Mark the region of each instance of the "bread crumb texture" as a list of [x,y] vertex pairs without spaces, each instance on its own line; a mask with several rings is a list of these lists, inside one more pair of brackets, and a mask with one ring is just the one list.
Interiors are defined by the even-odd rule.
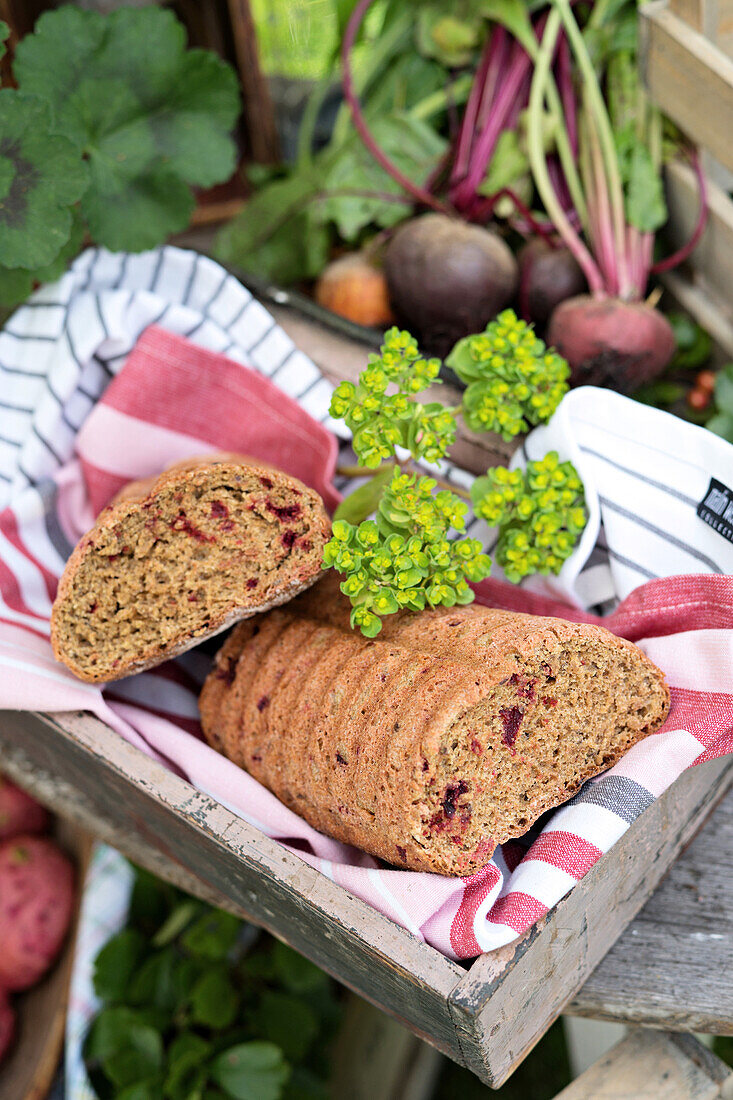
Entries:
[[320,496],[294,478],[265,466],[238,462],[198,460],[172,469],[153,482],[140,482],[138,493],[128,488],[120,499],[102,512],[94,528],[79,542],[62,576],[52,614],[51,639],[55,655],[81,679],[92,682],[116,680],[169,659],[241,619],[284,602],[314,582],[320,574],[323,548],[330,534],[330,523]]
[[284,609],[241,623],[224,644],[199,700],[203,727],[208,742],[245,769],[318,830],[401,867],[450,875],[471,875],[488,862],[497,845],[525,833],[543,813],[569,799],[585,781],[613,765],[634,743],[661,727],[669,707],[669,693],[661,672],[636,646],[598,627],[474,606],[389,616],[378,640],[368,640],[348,629],[348,604],[330,576]]

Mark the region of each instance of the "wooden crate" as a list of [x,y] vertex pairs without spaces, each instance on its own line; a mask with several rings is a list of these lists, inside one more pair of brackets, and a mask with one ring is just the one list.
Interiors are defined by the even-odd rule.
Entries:
[[730,140],[733,129],[733,0],[652,0],[641,11],[641,62],[643,74],[653,99],[666,114],[699,145],[710,152],[720,163],[733,171],[733,145]]
[[614,847],[548,916],[513,945],[484,955],[467,968],[449,960],[344,890],[225,808],[141,753],[95,718],[79,713],[53,716],[0,712],[0,757],[4,771],[50,805],[114,845],[137,862],[195,894],[261,925],[494,1087],[503,1082],[551,1024],[649,896],[669,866],[733,781],[733,759],[715,761],[691,770],[643,814]]
[[[733,358],[733,304],[729,295],[733,274],[733,202],[729,193],[733,187],[733,53],[733,0],[654,0],[641,8],[641,71],[653,100],[699,148],[708,188],[708,225],[687,266],[660,277],[675,302],[688,312],[713,336],[720,358]],[[672,249],[680,248],[690,239],[698,217],[699,197],[694,171],[684,163],[674,163],[667,168],[666,179],[670,219],[665,235]]]

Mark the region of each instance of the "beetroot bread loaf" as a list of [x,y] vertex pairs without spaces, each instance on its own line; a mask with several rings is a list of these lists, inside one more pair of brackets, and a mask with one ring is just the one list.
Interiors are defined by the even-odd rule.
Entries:
[[241,619],[285,602],[317,580],[330,523],[320,496],[293,477],[242,456],[218,455],[178,465],[154,480],[128,485],[119,499],[101,513],[94,528],[78,543],[61,579],[51,619],[51,639],[55,655],[80,678],[90,682],[115,680],[165,661]]
[[601,628],[474,606],[389,616],[379,640],[368,640],[348,629],[348,605],[328,579],[286,608],[239,625],[224,645],[199,700],[203,729],[209,743],[245,769],[318,830],[402,867],[451,875],[472,874],[486,864],[498,844],[523,834],[542,813],[568,799],[586,780],[610,766],[638,740],[660,728],[669,707],[669,694],[661,673],[638,648]]

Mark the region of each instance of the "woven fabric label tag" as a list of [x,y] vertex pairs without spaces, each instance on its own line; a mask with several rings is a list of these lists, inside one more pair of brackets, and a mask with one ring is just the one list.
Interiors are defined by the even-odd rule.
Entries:
[[712,477],[708,489],[703,499],[698,505],[696,510],[699,517],[716,531],[733,544],[733,490]]

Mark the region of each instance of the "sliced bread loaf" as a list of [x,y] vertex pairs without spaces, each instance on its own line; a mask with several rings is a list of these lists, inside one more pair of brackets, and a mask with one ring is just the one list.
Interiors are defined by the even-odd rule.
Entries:
[[474,606],[389,616],[379,640],[368,640],[348,629],[348,604],[327,580],[286,608],[240,624],[224,644],[199,700],[203,729],[209,743],[244,768],[317,829],[399,866],[451,875],[473,874],[487,863],[498,844],[523,834],[542,813],[568,799],[586,780],[610,766],[637,741],[660,728],[669,707],[669,693],[661,673],[636,646],[598,627]]
[[215,455],[178,465],[154,480],[127,485],[120,498],[101,513],[94,528],[77,544],[61,579],[51,619],[51,639],[55,655],[80,678],[91,682],[116,680],[169,659],[245,617],[285,602],[317,580],[330,525],[321,497],[296,479],[243,456]]

